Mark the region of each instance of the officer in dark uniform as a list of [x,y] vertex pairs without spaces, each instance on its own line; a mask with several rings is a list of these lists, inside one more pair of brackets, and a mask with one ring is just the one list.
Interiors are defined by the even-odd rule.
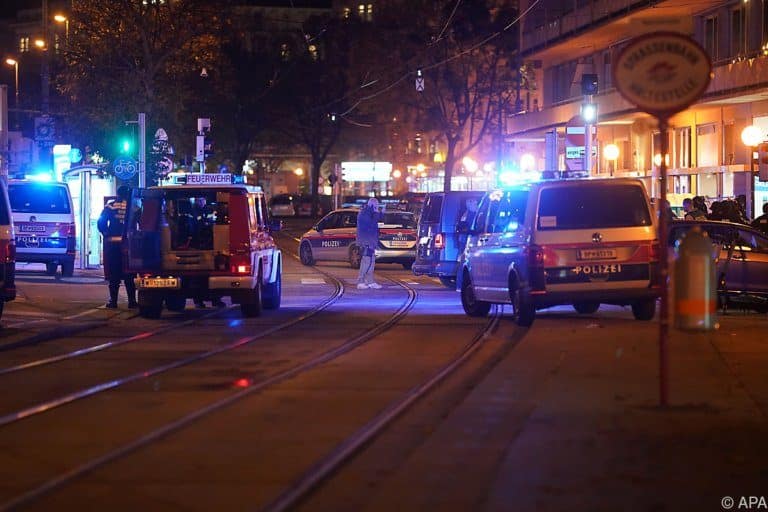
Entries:
[[123,279],[128,297],[128,308],[137,308],[134,274],[124,273],[121,244],[127,212],[127,201],[130,191],[129,187],[123,185],[117,189],[117,199],[108,201],[98,220],[97,226],[103,237],[103,253],[105,278],[109,283],[109,301],[106,305],[107,308],[117,308],[117,300],[120,283]]

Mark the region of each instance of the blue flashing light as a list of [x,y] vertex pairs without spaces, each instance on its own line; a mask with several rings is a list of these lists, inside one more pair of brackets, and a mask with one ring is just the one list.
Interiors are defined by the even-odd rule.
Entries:
[[508,170],[501,172],[498,176],[499,186],[510,186],[518,184],[522,184],[536,182],[540,181],[542,176],[540,171],[512,171]]
[[50,171],[39,171],[33,174],[26,175],[26,179],[33,181],[42,182],[52,182],[52,176]]

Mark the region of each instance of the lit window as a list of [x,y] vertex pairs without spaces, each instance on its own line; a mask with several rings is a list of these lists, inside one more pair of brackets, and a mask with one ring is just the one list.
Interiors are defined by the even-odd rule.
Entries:
[[364,4],[359,4],[358,7],[358,14],[362,19],[364,16],[366,11],[365,6]]
[[351,9],[348,7],[344,7],[343,10],[343,19],[349,19],[351,14]]
[[308,47],[308,51],[312,59],[316,61],[318,58],[318,50],[316,45],[312,44],[311,43]]
[[372,21],[373,15],[373,4],[369,4],[367,5],[366,16],[366,20],[368,21]]
[[29,50],[29,41],[30,43],[29,37],[21,37],[19,41],[19,51],[22,52],[28,52]]
[[284,43],[282,44],[281,45],[280,52],[282,60],[288,60],[290,57],[290,50],[288,44]]

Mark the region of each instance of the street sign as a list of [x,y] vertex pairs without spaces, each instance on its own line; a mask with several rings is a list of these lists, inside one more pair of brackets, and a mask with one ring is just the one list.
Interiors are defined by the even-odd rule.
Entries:
[[115,176],[124,181],[128,180],[134,177],[138,171],[137,162],[133,159],[129,157],[118,157],[113,163],[113,169]]
[[415,85],[416,91],[421,92],[423,92],[425,87],[424,82],[424,78],[422,77],[417,77],[415,80]]
[[696,41],[682,34],[671,32],[654,32],[631,40],[620,53],[613,66],[614,84],[625,99],[634,104],[641,110],[661,118],[666,118],[685,109],[698,99],[708,86],[711,74],[711,62],[707,53]]

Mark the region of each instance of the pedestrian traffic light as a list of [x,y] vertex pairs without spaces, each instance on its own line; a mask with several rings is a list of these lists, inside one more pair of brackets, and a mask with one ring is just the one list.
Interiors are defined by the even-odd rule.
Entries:
[[758,159],[758,172],[759,180],[762,182],[768,181],[768,142],[763,142],[757,145]]
[[132,145],[130,140],[128,139],[122,139],[120,143],[121,152],[124,153],[129,153],[131,150]]
[[213,156],[214,152],[213,147],[213,142],[210,137],[210,134],[206,134],[204,142],[204,155],[205,159],[207,159]]

